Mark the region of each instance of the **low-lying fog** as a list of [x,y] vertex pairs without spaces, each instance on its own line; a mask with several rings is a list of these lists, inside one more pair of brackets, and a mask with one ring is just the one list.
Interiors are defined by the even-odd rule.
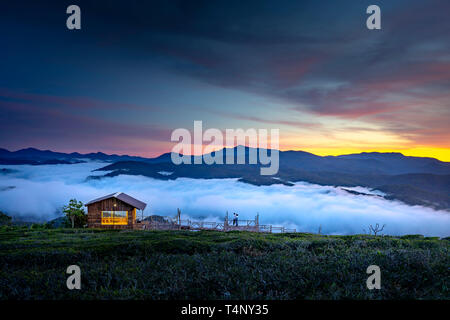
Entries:
[[[72,198],[85,202],[110,193],[121,191],[147,203],[145,215],[153,214],[175,216],[177,207],[181,209],[182,217],[215,221],[223,219],[226,211],[239,213],[240,219],[252,219],[259,211],[261,224],[270,224],[294,228],[303,232],[317,232],[320,225],[324,234],[350,234],[361,233],[371,224],[387,224],[383,233],[396,235],[409,234],[419,234],[445,237],[450,235],[450,213],[417,206],[409,206],[397,201],[388,201],[376,196],[364,196],[351,194],[339,188],[300,183],[292,187],[277,185],[260,187],[238,182],[234,179],[179,179],[172,181],[165,181],[139,176],[122,176],[86,182],[86,177],[93,174],[91,170],[103,167],[105,163],[83,163],[70,165],[16,166],[0,166],[15,171],[5,174],[0,174],[0,210],[15,217],[32,217],[36,220],[48,220],[62,215],[60,208]],[[359,192],[370,192],[363,188],[352,188]]]

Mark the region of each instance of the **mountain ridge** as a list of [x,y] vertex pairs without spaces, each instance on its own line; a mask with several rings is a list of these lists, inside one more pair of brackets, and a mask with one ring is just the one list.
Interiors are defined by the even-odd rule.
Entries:
[[[109,154],[98,151],[84,154],[77,152],[67,153],[48,150],[43,150],[33,147],[29,147],[13,151],[11,151],[5,148],[0,148],[0,159],[33,160],[37,161],[48,160],[86,159],[94,160],[117,161],[124,161],[131,160],[136,161],[151,162],[168,161],[172,152],[163,153],[155,157],[147,157],[128,155]],[[432,157],[424,157],[406,156],[401,153],[395,152],[367,152],[355,153],[333,156],[320,156],[306,151],[298,150],[286,150],[284,151],[278,150],[280,154],[286,155],[293,154],[304,157],[309,157],[327,159],[352,159],[385,158],[394,156],[398,158],[418,159],[423,160],[446,164],[450,165],[450,162],[446,162]],[[250,148],[258,150],[258,148],[252,148],[245,146],[246,154]],[[236,149],[239,147],[229,148],[230,149]],[[224,148],[221,150],[225,150],[228,148]]]
[[[450,163],[433,158],[411,157],[396,153],[365,153],[336,156],[319,156],[303,151],[279,151],[279,172],[273,176],[260,176],[261,164],[249,164],[249,153],[255,151],[259,160],[259,150],[241,146],[232,148],[234,164],[195,164],[193,160],[203,156],[188,156],[192,164],[173,165],[171,158],[172,153],[166,153],[154,158],[148,158],[124,155],[109,155],[101,152],[85,154],[74,152],[69,154],[31,148],[11,152],[5,149],[0,149],[0,164],[69,164],[86,160],[105,161],[105,166],[96,170],[106,172],[99,176],[89,176],[88,179],[100,179],[122,175],[141,175],[162,180],[170,180],[184,177],[189,178],[216,179],[235,178],[242,182],[260,186],[264,185],[281,184],[289,186],[296,182],[303,181],[315,184],[348,187],[361,186],[386,192],[386,199],[399,200],[411,205],[421,205],[444,210],[450,210]],[[236,164],[239,147],[245,156],[245,164]],[[218,156],[223,149],[209,155]],[[222,154],[224,163],[226,163],[226,151]]]

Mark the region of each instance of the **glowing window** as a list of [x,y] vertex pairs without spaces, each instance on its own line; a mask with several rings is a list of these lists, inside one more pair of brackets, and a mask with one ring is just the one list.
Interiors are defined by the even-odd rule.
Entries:
[[128,211],[102,211],[101,222],[102,225],[127,225],[128,223]]

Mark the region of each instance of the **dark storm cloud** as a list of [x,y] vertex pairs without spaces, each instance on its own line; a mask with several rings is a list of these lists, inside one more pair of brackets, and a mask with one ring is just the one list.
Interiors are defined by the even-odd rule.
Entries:
[[[65,8],[73,3],[48,1],[21,1],[5,4],[2,11],[3,20],[17,27],[11,33],[22,35],[23,39],[6,38],[10,43],[35,42],[36,56],[48,56],[49,61],[68,59],[76,62],[76,66],[66,66],[71,84],[84,82],[76,76],[89,74],[89,65],[95,66],[96,61],[111,61],[111,69],[118,68],[127,61],[136,62],[150,61],[165,71],[178,76],[189,77],[209,85],[234,89],[262,96],[289,104],[292,110],[320,115],[349,119],[362,118],[390,131],[414,138],[416,142],[437,141],[449,138],[448,125],[439,120],[448,116],[449,99],[447,93],[450,86],[450,18],[450,2],[437,0],[423,1],[377,1],[382,11],[382,30],[370,31],[365,26],[367,1],[136,1],[93,1],[82,0],[74,2],[82,8],[82,31],[69,34],[60,26],[65,24]],[[38,93],[56,84],[44,82],[50,70],[42,70],[34,61],[20,61],[22,68],[31,67],[35,74],[41,72],[45,87],[28,78],[17,80],[18,83],[32,83]],[[44,34],[38,42],[32,39],[31,30],[39,30]],[[417,110],[434,110],[423,117],[416,117]],[[70,110],[69,104],[63,102],[61,111]],[[16,69],[8,72],[13,82]],[[72,100],[76,105],[84,101]],[[97,103],[84,103],[98,107]],[[280,119],[280,124],[290,120]],[[434,129],[428,129],[431,122]],[[99,89],[105,84],[98,83]]]

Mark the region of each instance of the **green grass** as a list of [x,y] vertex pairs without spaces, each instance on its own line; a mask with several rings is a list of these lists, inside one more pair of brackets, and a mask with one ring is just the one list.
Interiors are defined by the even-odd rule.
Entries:
[[[377,237],[364,235],[346,236],[322,236],[310,234],[261,234],[242,232],[139,231],[114,231],[83,229],[35,229],[5,226],[0,228],[0,299],[449,299],[450,262],[449,257],[449,241],[415,235],[402,237]],[[66,287],[66,267],[73,264],[81,266],[82,289],[70,291]],[[367,267],[373,264],[381,266],[381,290],[370,290],[366,289]]]

